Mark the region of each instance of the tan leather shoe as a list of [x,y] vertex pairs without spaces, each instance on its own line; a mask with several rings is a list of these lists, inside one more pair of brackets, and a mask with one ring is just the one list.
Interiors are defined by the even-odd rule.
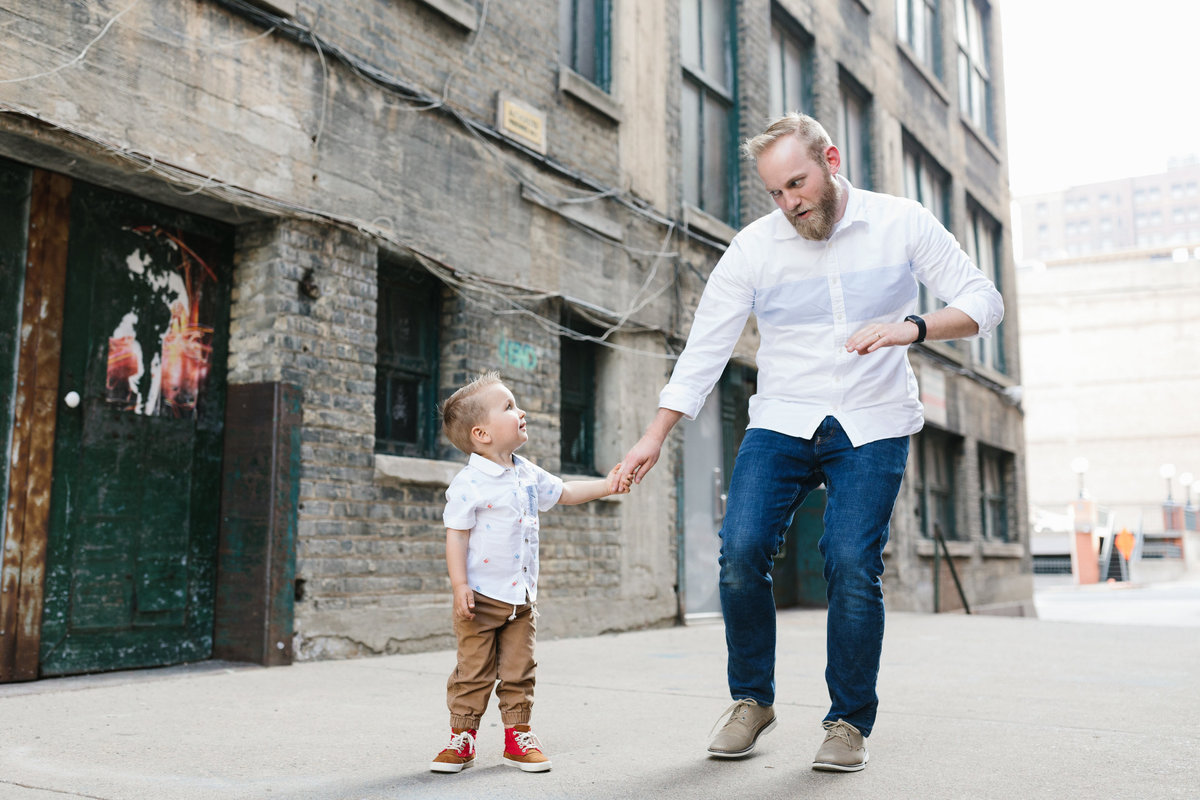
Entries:
[[826,731],[826,736],[814,759],[812,767],[817,770],[849,772],[862,770],[867,764],[869,757],[864,738],[856,727],[842,720],[826,721],[822,723]]
[[776,717],[772,706],[762,706],[752,699],[742,699],[734,702],[717,721],[717,725],[721,725],[721,719],[728,718],[718,732],[710,740],[707,751],[711,756],[719,758],[741,758],[751,753],[755,748],[758,738],[773,729],[776,724]]

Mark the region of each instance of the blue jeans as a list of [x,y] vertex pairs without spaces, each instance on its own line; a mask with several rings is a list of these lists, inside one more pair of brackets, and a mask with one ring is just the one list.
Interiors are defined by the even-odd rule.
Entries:
[[810,491],[825,483],[827,503],[819,549],[823,556],[828,599],[826,680],[832,705],[825,720],[843,719],[869,736],[875,720],[878,703],[876,687],[884,627],[884,609],[881,576],[884,569],[882,554],[889,535],[889,521],[903,476],[909,445],[908,437],[881,440],[854,448],[836,419],[827,416],[811,439],[796,438],[765,429],[748,430],[736,459],[721,536],[720,591],[728,651],[728,678],[732,699],[753,699],[763,705],[773,704],[776,637],[776,613],[772,589],[771,567],[795,512]]

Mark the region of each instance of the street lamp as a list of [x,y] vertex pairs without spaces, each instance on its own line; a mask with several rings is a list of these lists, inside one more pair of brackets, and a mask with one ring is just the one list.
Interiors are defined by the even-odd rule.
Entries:
[[1173,502],[1172,497],[1171,480],[1175,475],[1175,464],[1167,463],[1160,466],[1160,475],[1166,482],[1166,487],[1167,493],[1166,502],[1169,504]]
[[1190,472],[1184,472],[1179,475],[1179,480],[1185,491],[1185,506],[1190,508],[1191,506],[1190,488],[1194,481],[1194,475]]
[[1084,477],[1089,468],[1089,462],[1087,458],[1083,457],[1077,457],[1071,461],[1071,469],[1078,475],[1078,495],[1079,499],[1083,499],[1085,494],[1084,485]]

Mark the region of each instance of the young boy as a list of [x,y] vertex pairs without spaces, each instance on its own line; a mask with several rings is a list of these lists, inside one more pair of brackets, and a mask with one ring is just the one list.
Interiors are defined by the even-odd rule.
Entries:
[[[455,773],[474,764],[475,736],[494,685],[505,730],[504,762],[528,772],[548,771],[552,765],[529,726],[535,679],[534,649],[538,566],[538,513],[558,504],[578,504],[610,495],[609,482],[620,469],[619,463],[608,478],[565,482],[514,454],[528,439],[524,413],[496,372],[488,372],[455,392],[442,407],[443,428],[453,445],[471,457],[448,487],[444,521],[447,528],[446,558],[453,591],[454,628],[457,640],[457,666],[446,684],[452,734],[449,745],[431,761],[431,771]],[[629,492],[630,480],[617,486],[616,494]]]

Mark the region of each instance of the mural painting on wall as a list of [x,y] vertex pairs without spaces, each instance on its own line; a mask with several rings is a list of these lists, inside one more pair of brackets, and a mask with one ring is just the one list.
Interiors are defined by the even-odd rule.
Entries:
[[[142,242],[125,258],[132,298],[130,306],[108,338],[106,401],[139,415],[193,418],[197,415],[197,403],[210,369],[213,331],[212,319],[202,319],[203,309],[211,315],[210,304],[202,302],[205,290],[216,290],[217,276],[201,257],[177,235],[153,224],[128,229]],[[148,362],[145,345],[149,343],[151,352]]]

